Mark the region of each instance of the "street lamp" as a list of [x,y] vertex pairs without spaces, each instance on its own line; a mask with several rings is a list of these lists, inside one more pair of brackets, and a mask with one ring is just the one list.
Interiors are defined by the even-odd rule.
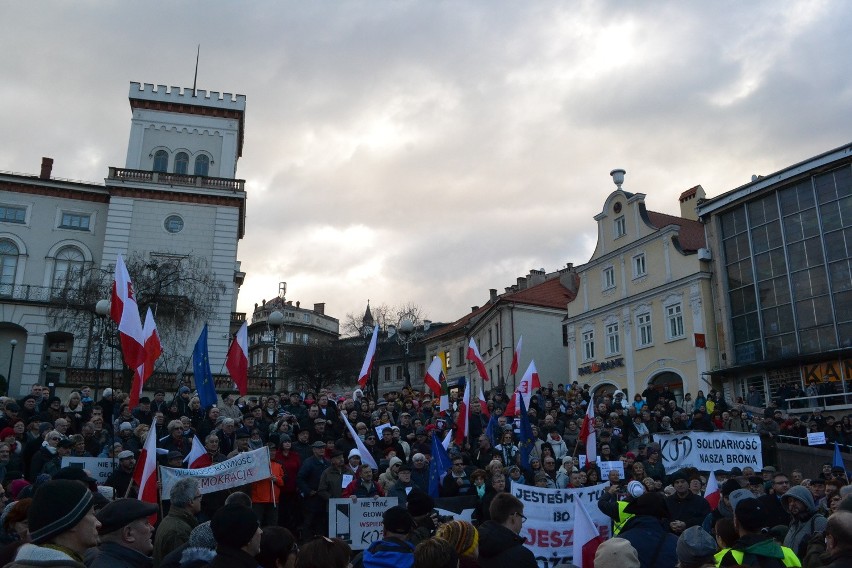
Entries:
[[273,335],[272,373],[272,392],[276,392],[276,375],[277,371],[276,367],[277,363],[277,353],[278,329],[284,324],[284,316],[280,311],[276,310],[269,314],[267,321],[267,325],[272,329]]
[[11,377],[14,355],[15,349],[18,343],[16,339],[11,339],[10,341],[11,351],[10,355],[8,371],[6,383],[5,393],[4,394],[8,395],[9,390],[11,381]]
[[405,316],[401,319],[397,325],[388,325],[388,337],[396,336],[396,341],[403,346],[403,365],[404,387],[411,387],[411,379],[408,366],[409,347],[423,336],[423,332],[428,331],[432,321],[425,320],[422,330],[418,331],[416,326],[410,317]]
[[100,321],[99,330],[99,338],[95,386],[95,392],[97,393],[100,388],[101,377],[102,355],[105,328],[106,324],[106,317],[110,314],[111,308],[110,300],[102,299],[96,302],[95,311]]

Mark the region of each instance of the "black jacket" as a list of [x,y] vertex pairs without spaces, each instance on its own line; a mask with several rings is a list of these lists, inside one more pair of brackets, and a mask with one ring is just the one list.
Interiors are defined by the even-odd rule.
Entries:
[[671,519],[685,522],[687,528],[698,525],[700,526],[707,515],[710,511],[709,503],[702,497],[691,492],[689,492],[684,499],[679,498],[677,494],[672,495],[666,498],[666,502],[669,510]]
[[257,568],[259,565],[255,558],[251,556],[242,550],[229,547],[218,546],[216,552],[216,557],[208,564],[208,568]]
[[629,541],[637,551],[641,568],[670,567],[676,566],[678,562],[676,551],[678,537],[668,531],[659,519],[650,516],[640,515],[632,518],[627,521],[618,536]]
[[537,568],[538,564],[531,550],[524,546],[525,539],[516,534],[506,527],[493,521],[487,521],[479,527],[479,561],[481,568]]
[[89,564],[89,568],[149,568],[154,564],[151,558],[131,549],[112,542],[104,542],[98,548],[98,553],[96,558]]

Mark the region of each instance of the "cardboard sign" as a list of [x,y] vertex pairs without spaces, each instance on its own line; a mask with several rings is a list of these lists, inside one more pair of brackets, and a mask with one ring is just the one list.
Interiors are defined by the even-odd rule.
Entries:
[[75,457],[65,456],[61,462],[61,467],[73,467],[83,469],[89,473],[92,478],[96,480],[99,485],[103,485],[113,470],[118,468],[118,460],[109,458],[85,457]]
[[808,445],[822,445],[826,444],[826,438],[824,432],[812,432],[807,433]]
[[330,499],[328,507],[328,528],[330,537],[339,538],[348,543],[353,550],[364,550],[372,543],[382,539],[383,531],[382,518],[385,511],[398,504],[398,499],[394,497],[385,497],[383,498],[360,498],[353,502],[351,498],[343,499]]

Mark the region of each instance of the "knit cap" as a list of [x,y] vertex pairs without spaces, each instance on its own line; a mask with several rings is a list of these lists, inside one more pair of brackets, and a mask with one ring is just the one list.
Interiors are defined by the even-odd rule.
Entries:
[[595,554],[594,563],[594,568],[640,568],[638,553],[631,543],[625,539],[621,538],[615,537],[601,543]]
[[37,489],[28,513],[28,520],[31,539],[32,544],[39,544],[50,541],[54,537],[75,527],[93,507],[93,495],[85,485],[79,481],[65,480],[52,480],[46,482]]
[[217,544],[211,528],[211,523],[209,520],[194,527],[191,532],[187,543],[189,547],[195,547],[206,548],[211,550],[215,550]]
[[713,561],[713,556],[717,551],[717,544],[714,538],[700,526],[694,526],[685,529],[678,539],[676,550],[677,557],[681,565],[688,566],[701,564]]
[[239,549],[249,543],[255,534],[259,526],[255,513],[250,509],[242,505],[230,504],[223,507],[216,511],[211,521],[211,529],[218,545]]
[[471,524],[465,521],[459,521],[457,520],[441,525],[436,532],[436,537],[441,538],[447,541],[452,545],[459,556],[471,556],[478,545],[479,538],[477,529]]

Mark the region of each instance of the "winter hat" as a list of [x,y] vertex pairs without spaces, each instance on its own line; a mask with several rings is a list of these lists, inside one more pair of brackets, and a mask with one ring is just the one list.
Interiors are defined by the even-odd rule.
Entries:
[[105,388],[103,392],[103,397],[105,398],[113,395],[113,390],[110,388]]
[[638,516],[643,515],[650,516],[662,519],[668,517],[669,513],[665,499],[660,493],[644,493],[625,507],[625,512]]
[[729,494],[728,498],[731,506],[731,509],[735,511],[737,506],[739,502],[745,499],[754,498],[754,494],[750,490],[746,489],[737,489]]
[[736,506],[735,511],[735,518],[746,531],[755,533],[764,528],[768,512],[759,502],[755,497],[739,500]]
[[8,492],[13,500],[17,500],[20,492],[26,487],[32,485],[27,481],[23,479],[17,479],[12,481],[8,488]]
[[713,556],[717,551],[717,546],[715,540],[709,533],[699,526],[693,526],[686,529],[680,536],[677,543],[676,550],[677,556],[681,566],[685,568],[701,565],[713,562]]
[[242,505],[230,504],[221,508],[214,514],[210,525],[214,537],[218,545],[239,549],[249,543],[254,536],[259,526],[255,513],[250,509]]
[[738,480],[734,479],[729,479],[723,483],[720,490],[722,496],[729,496],[735,491],[742,488],[742,486]]
[[213,534],[211,527],[211,521],[206,521],[193,528],[187,542],[188,547],[200,548],[204,548],[212,550],[216,549],[216,539]]
[[452,545],[459,556],[471,556],[478,545],[479,538],[477,529],[471,524],[465,521],[460,521],[456,520],[442,525],[437,529],[435,536],[443,539],[447,541]]
[[627,488],[628,494],[635,498],[639,497],[645,493],[645,488],[641,481],[633,480],[628,483]]
[[639,568],[640,564],[637,551],[630,542],[622,538],[615,537],[601,543],[595,554],[594,563],[594,568]]
[[67,480],[51,480],[41,485],[36,492],[31,506],[28,512],[28,520],[32,544],[41,544],[50,540],[54,537],[76,526],[92,508],[94,499],[91,492],[82,482]]
[[409,513],[414,517],[420,517],[428,514],[434,507],[434,500],[425,492],[419,489],[413,489],[409,494],[406,503]]
[[386,532],[400,534],[408,534],[412,529],[414,525],[414,521],[410,512],[405,507],[395,506],[388,509],[383,513],[382,520],[383,526]]

